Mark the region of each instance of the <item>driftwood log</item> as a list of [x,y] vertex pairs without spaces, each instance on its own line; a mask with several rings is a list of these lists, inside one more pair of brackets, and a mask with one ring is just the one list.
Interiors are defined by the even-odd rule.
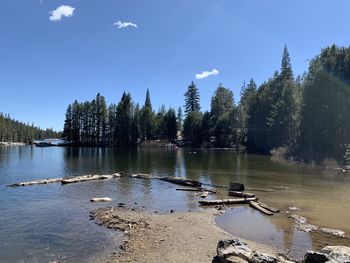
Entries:
[[252,208],[254,208],[259,211],[267,215],[272,216],[273,214],[274,213],[260,206],[258,202],[252,201],[250,201],[249,204]]
[[202,205],[215,205],[232,204],[246,204],[250,202],[251,201],[257,201],[257,198],[237,198],[233,199],[226,199],[208,200],[202,200],[198,202]]
[[104,180],[119,177],[124,173],[120,172],[119,172],[114,174],[108,175],[85,175],[73,177],[65,178],[55,178],[38,180],[26,182],[22,182],[13,184],[7,185],[7,187],[12,187],[27,186],[43,184],[55,183],[59,182],[63,184],[80,182],[94,180]]
[[279,213],[280,211],[279,209],[275,208],[263,203],[259,202],[259,205],[269,211],[275,213]]
[[103,197],[99,198],[93,198],[89,201],[94,202],[110,202],[113,200],[111,198],[107,197]]
[[159,177],[158,179],[180,185],[196,187],[201,187],[201,182],[193,180],[181,178],[179,177]]

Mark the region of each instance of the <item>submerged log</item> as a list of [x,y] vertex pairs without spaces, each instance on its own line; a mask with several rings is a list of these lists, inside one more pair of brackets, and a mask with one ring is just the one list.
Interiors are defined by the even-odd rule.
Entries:
[[132,178],[147,179],[156,179],[159,177],[150,176],[152,175],[139,173],[137,174],[132,174],[131,176]]
[[245,188],[244,184],[232,182],[229,185],[229,190],[232,191],[244,191],[245,189]]
[[273,189],[261,188],[246,188],[246,190],[252,191],[267,192],[275,192],[277,191]]
[[259,205],[269,211],[275,213],[279,213],[280,211],[279,209],[275,208],[263,203],[259,202]]
[[267,215],[271,215],[269,216],[273,215],[273,213],[266,209],[260,206],[258,202],[252,201],[249,202],[249,203],[251,207],[256,209],[261,212]]
[[107,197],[104,197],[100,198],[93,198],[89,201],[94,202],[110,202],[113,200],[111,198]]
[[232,204],[246,204],[250,202],[250,201],[254,201],[258,200],[256,197],[254,198],[244,198],[226,199],[208,200],[203,200],[198,202],[202,205],[215,205]]
[[158,179],[176,184],[187,186],[200,187],[201,187],[201,182],[193,180],[186,179],[177,177],[159,177]]
[[110,179],[114,178],[119,177],[124,173],[121,172],[113,174],[109,175],[86,175],[73,177],[65,178],[58,178],[44,179],[26,182],[22,182],[13,184],[7,185],[7,187],[12,187],[29,186],[34,185],[45,184],[61,182],[62,184],[69,183],[73,183],[92,180]]
[[199,192],[203,190],[200,188],[176,188],[177,191],[198,191]]
[[255,194],[250,193],[246,193],[238,191],[229,191],[229,196],[240,197],[247,198],[251,198],[255,197]]
[[67,179],[64,179],[60,182],[63,184],[67,184],[80,182],[96,180],[105,180],[114,178],[122,176],[121,175],[121,173],[115,173],[117,174],[107,175],[88,175],[78,176]]
[[42,184],[46,184],[60,182],[64,179],[62,178],[52,178],[50,179],[43,179],[34,181],[24,182],[16,183],[8,185],[6,186],[9,187],[15,187],[26,186]]

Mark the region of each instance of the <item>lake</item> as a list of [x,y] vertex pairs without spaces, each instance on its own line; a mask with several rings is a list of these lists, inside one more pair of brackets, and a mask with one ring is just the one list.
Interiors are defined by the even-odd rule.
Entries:
[[[313,168],[273,162],[269,156],[238,154],[231,150],[185,149],[135,149],[127,150],[108,148],[63,148],[59,147],[41,148],[28,146],[0,147],[0,262],[47,262],[57,260],[61,262],[93,262],[100,260],[117,250],[123,238],[122,234],[99,226],[89,219],[89,211],[102,206],[112,206],[122,202],[128,206],[143,209],[152,212],[167,213],[172,209],[183,211],[200,209],[197,204],[200,198],[198,193],[177,191],[174,185],[163,181],[122,178],[104,181],[86,182],[69,185],[54,184],[12,188],[5,187],[5,185],[21,181],[89,174],[108,174],[123,170],[126,174],[139,173],[147,173],[160,176],[179,176],[201,181],[208,184],[225,185],[232,181],[244,183],[247,187],[275,189],[275,192],[255,192],[263,201],[281,209],[281,213],[269,218],[246,206],[236,206],[227,210],[225,214],[216,218],[217,224],[227,231],[244,238],[250,239],[290,251],[292,255],[299,257],[308,249],[321,247],[328,244],[339,244],[350,245],[349,239],[315,233],[309,234],[296,230],[292,220],[288,218],[286,212],[289,207],[295,207],[301,210],[293,212],[308,218],[311,223],[324,227],[340,229],[350,235],[350,174],[323,170],[319,167]],[[91,197],[112,197],[113,202],[106,204],[90,203]],[[219,196],[226,197],[226,190],[221,188]]]

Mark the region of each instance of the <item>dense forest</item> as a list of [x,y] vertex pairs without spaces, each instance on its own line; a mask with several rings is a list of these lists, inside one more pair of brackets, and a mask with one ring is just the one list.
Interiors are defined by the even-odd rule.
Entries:
[[149,91],[147,89],[145,102],[143,106],[134,103],[130,94],[124,92],[119,103],[107,106],[104,97],[98,94],[94,100],[81,103],[75,101],[67,108],[63,139],[76,145],[107,146],[135,146],[146,140],[164,139],[173,142],[177,140],[180,133],[183,137],[183,143],[195,147],[246,147],[249,152],[269,154],[273,149],[282,149],[287,156],[306,161],[321,161],[328,158],[344,161],[350,156],[350,49],[333,45],[322,50],[320,54],[311,60],[308,71],[302,76],[294,76],[287,46],[283,51],[280,71],[275,71],[272,77],[258,87],[253,78],[241,88],[240,100],[236,105],[233,92],[220,84],[212,96],[210,111],[201,112],[199,90],[192,81],[185,94],[184,115],[180,106],[177,111],[173,108],[167,109],[163,106],[156,112],[153,110]]
[[60,138],[61,134],[52,130],[53,129],[48,129],[44,130],[34,126],[34,124],[31,125],[23,123],[13,119],[7,114],[0,113],[0,142],[20,142],[29,143],[34,140],[38,140],[50,138]]

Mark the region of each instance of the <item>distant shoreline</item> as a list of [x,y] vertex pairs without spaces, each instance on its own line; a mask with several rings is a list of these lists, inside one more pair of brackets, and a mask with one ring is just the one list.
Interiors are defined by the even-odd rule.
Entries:
[[0,146],[24,146],[28,144],[21,142],[0,142]]

